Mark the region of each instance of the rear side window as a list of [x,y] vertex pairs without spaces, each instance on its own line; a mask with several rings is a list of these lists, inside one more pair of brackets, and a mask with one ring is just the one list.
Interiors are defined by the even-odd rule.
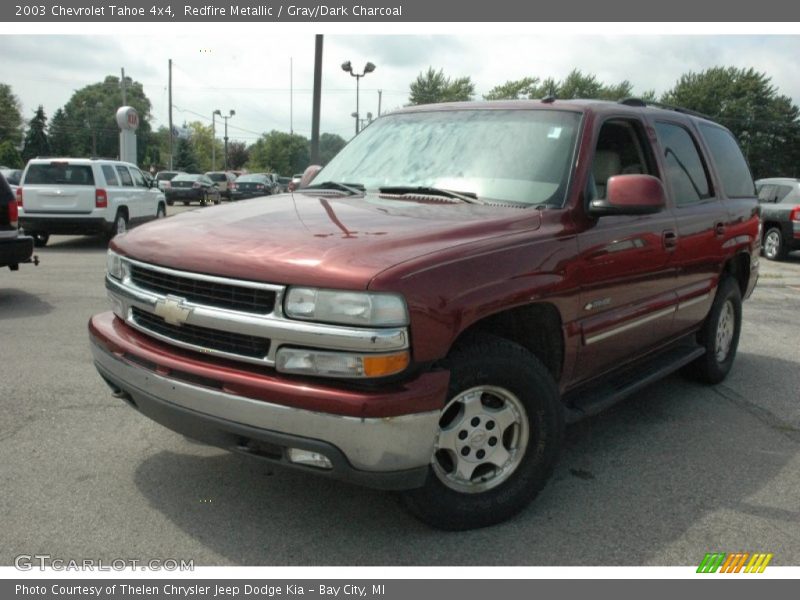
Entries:
[[669,123],[659,122],[655,126],[663,152],[664,160],[666,167],[666,176],[670,183],[677,207],[693,204],[712,197],[708,175],[705,166],[694,141],[689,132],[681,126]]
[[218,173],[216,174],[212,174],[208,176],[212,181],[217,182],[222,182],[227,181],[227,176],[223,173]]
[[733,135],[725,129],[710,124],[700,123],[700,129],[706,141],[720,177],[723,190],[728,197],[752,197],[754,193],[754,185],[748,165]]
[[131,176],[127,168],[122,166],[117,166],[116,169],[120,177],[123,186],[133,187],[133,181]]
[[782,202],[787,199],[792,202],[796,202],[798,197],[790,197],[790,195],[793,190],[791,186],[777,185],[776,188],[776,202]]
[[54,162],[46,164],[36,163],[29,165],[25,178],[25,185],[79,185],[94,186],[94,176],[90,165],[74,165],[62,162]]
[[113,167],[110,165],[102,165],[102,171],[104,176],[106,180],[107,185],[112,186],[120,186],[119,181]]
[[770,203],[775,202],[776,190],[776,186],[772,185],[762,185],[758,190],[758,198],[759,202],[765,202]]

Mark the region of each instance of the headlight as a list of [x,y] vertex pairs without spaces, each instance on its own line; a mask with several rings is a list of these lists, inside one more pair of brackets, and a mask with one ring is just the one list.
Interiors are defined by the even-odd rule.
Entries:
[[116,279],[121,280],[123,277],[123,269],[121,256],[108,249],[107,256],[107,271],[108,275]]
[[404,299],[399,295],[384,293],[355,292],[295,287],[289,289],[285,299],[284,312],[289,318],[320,322],[377,327],[404,326],[408,324],[408,314]]

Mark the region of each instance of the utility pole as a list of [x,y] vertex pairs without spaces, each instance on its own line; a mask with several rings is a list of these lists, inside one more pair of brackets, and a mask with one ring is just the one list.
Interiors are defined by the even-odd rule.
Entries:
[[169,170],[173,170],[173,128],[172,105],[172,59],[169,59],[168,64],[169,69],[168,84],[168,98],[169,108],[168,112],[169,130]]
[[290,56],[290,135],[294,134],[293,133],[293,57]]
[[315,56],[314,79],[312,121],[311,144],[310,154],[311,164],[319,164],[320,160],[319,152],[321,91],[322,64],[323,50],[323,35],[317,34],[315,37]]
[[382,94],[382,90],[378,89],[378,117],[380,117],[381,113]]
[[123,67],[121,70],[121,79],[120,81],[122,93],[122,106],[127,106],[126,89],[126,85],[125,72]]

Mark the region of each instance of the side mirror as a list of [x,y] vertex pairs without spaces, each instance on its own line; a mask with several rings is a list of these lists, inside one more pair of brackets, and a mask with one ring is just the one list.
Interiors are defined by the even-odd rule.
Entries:
[[304,172],[300,182],[297,187],[302,188],[308,186],[317,174],[321,171],[322,167],[319,165],[312,165],[307,167]]
[[597,217],[611,215],[639,215],[657,213],[666,206],[666,194],[662,182],[653,176],[638,174],[612,176],[608,179],[605,199],[595,199],[590,202],[588,211],[590,215]]

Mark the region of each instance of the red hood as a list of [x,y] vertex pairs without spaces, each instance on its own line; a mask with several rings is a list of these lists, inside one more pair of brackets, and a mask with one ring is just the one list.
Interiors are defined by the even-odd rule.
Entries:
[[446,248],[526,229],[537,229],[540,223],[539,211],[496,206],[442,203],[424,203],[386,199],[371,195],[367,197],[319,197],[309,194],[295,193],[194,210],[140,227],[114,239],[112,246],[121,253],[142,261],[184,270],[282,284],[294,284],[353,289],[366,288],[373,277],[389,267]]

